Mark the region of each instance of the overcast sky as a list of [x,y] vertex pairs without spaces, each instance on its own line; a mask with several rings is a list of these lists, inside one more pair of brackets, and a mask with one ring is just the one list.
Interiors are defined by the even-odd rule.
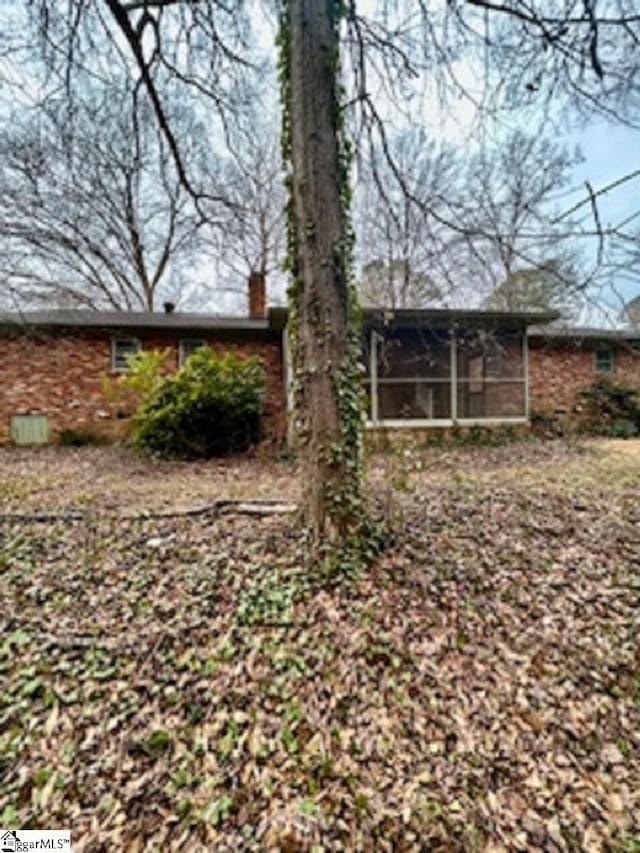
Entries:
[[[640,167],[640,132],[607,122],[594,120],[583,129],[559,134],[558,139],[572,148],[579,144],[585,161],[575,168],[572,190],[555,201],[559,209],[568,209],[586,196],[585,181],[589,181],[596,191]],[[429,137],[437,141],[448,140],[467,150],[479,144],[477,129],[472,132],[473,110],[465,99],[454,101],[450,100],[445,114],[441,111],[434,95],[424,94],[417,112],[424,120]],[[640,209],[640,176],[626,183],[598,199],[598,208],[603,226],[620,222]],[[536,114],[531,109],[505,117],[502,125],[487,131],[490,136],[498,137],[510,128],[521,127],[535,132]],[[264,7],[260,3],[256,7],[256,25],[262,15],[258,40],[261,48],[275,58],[274,38],[275,33],[273,16],[264,18]],[[474,94],[480,92],[482,74],[474,64],[465,60],[456,66],[456,73],[460,81]],[[243,295],[218,292],[212,301],[218,310],[245,310]],[[0,0],[0,23],[9,16],[14,24],[21,5]],[[640,285],[621,281],[616,284],[624,298],[629,299],[640,294]],[[619,299],[609,292],[603,296],[619,311]],[[589,205],[581,209],[587,223],[593,218]],[[366,10],[375,0],[360,0],[359,9]],[[204,269],[198,275],[205,280],[211,280],[211,271]],[[274,81],[274,99],[264,107],[271,110],[275,109],[276,98]],[[384,95],[377,93],[379,108],[384,104]],[[398,118],[397,113],[393,120],[397,127]],[[412,108],[414,120],[417,111]],[[389,119],[393,111],[390,106]],[[547,130],[553,135],[553,128]]]

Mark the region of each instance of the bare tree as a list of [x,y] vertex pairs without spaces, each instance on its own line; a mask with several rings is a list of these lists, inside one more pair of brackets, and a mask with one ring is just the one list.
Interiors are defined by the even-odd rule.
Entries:
[[359,291],[362,304],[367,307],[385,307],[393,309],[411,309],[436,307],[442,304],[442,292],[433,280],[429,278],[427,273],[415,268],[407,257],[401,260],[378,258],[364,264],[360,276]]
[[[126,93],[116,100],[113,89],[107,102],[76,105],[72,125],[66,120],[66,113],[53,102],[7,128],[0,137],[0,224],[4,237],[0,251],[0,273],[4,287],[30,303],[57,304],[121,310],[154,310],[159,292],[179,300],[188,262],[192,259],[201,222],[175,171],[171,154],[142,109],[134,116]],[[181,127],[188,129],[182,116]]]
[[442,302],[451,279],[448,265],[457,236],[434,216],[445,207],[449,210],[458,191],[459,160],[451,147],[436,147],[421,129],[413,128],[395,135],[389,141],[389,151],[402,175],[409,194],[399,187],[380,146],[372,150],[368,159],[362,165],[357,195],[356,222],[359,236],[358,252],[362,265],[360,292],[364,304],[401,308],[422,307]]
[[[589,118],[596,114],[638,127],[637,111],[640,79],[636,56],[640,27],[640,17],[634,0],[562,0],[549,4],[543,0],[468,0],[463,4],[452,4],[458,46],[478,51],[489,85],[485,99],[485,106],[520,106],[524,103],[546,111],[571,108],[581,116]],[[429,0],[419,0],[422,15],[428,15]]]
[[[520,131],[471,153],[448,148],[437,150],[421,132],[413,130],[388,139],[388,153],[401,174],[405,189],[400,187],[381,151],[372,152],[373,159],[362,171],[358,225],[360,234],[359,253],[362,260],[361,295],[365,303],[398,308],[433,306],[437,304],[478,304],[496,288],[500,288],[496,300],[503,304],[512,284],[519,293],[521,285],[536,278],[552,288],[555,296],[566,290],[565,303],[574,302],[580,281],[572,254],[575,236],[566,236],[567,224],[554,224],[558,199],[568,188],[573,166],[579,161],[579,153],[569,154],[562,146]],[[558,262],[548,263],[551,252]]]
[[[237,123],[230,135],[230,150],[228,156],[219,162],[219,174],[212,177],[212,183],[216,180],[223,185],[226,196],[235,213],[227,217],[224,228],[212,234],[213,243],[207,249],[213,256],[218,272],[218,279],[224,282],[224,288],[245,294],[248,275],[256,270],[266,277],[269,283],[270,300],[284,300],[285,279],[282,269],[285,252],[285,214],[286,196],[283,181],[283,171],[278,124],[271,118],[278,111],[276,106],[265,116],[257,110],[249,110]],[[265,92],[260,103],[268,103],[269,95]]]
[[[389,105],[401,116],[420,114],[428,105],[458,104],[475,119],[470,136],[474,140],[485,139],[490,123],[516,109],[527,125],[550,122],[556,132],[595,116],[638,127],[639,82],[636,50],[640,34],[640,18],[630,0],[604,0],[598,3],[561,0],[551,8],[542,0],[475,1],[446,3],[435,0],[417,0],[408,4],[382,3],[383,13],[366,11],[354,2],[349,4],[348,30],[345,42],[353,73],[352,103],[356,114],[354,126],[358,141],[370,148],[381,147],[397,185],[410,197],[411,187],[394,156],[389,129]],[[583,200],[558,213],[553,221],[530,221],[527,236],[543,247],[539,254],[519,259],[525,268],[550,255],[542,244],[563,237],[594,250],[596,268],[601,266],[606,242],[619,229],[604,222],[598,209],[601,195],[637,175],[637,170],[598,190],[587,184]],[[473,255],[483,231],[457,209],[444,206],[438,211],[424,210],[469,241],[476,279],[478,267],[486,272],[486,241],[478,258]],[[501,249],[503,258],[487,282],[495,284],[505,276],[504,265],[512,235],[508,222],[494,216],[483,236]],[[589,285],[599,270],[592,269],[582,284]],[[529,248],[520,244],[516,252]]]
[[557,212],[557,200],[569,189],[572,169],[581,160],[579,152],[569,153],[564,147],[545,138],[516,131],[499,144],[482,149],[471,158],[464,182],[466,209],[463,215],[468,246],[468,272],[475,277],[477,290],[486,292],[514,279],[519,270],[539,270],[540,278],[548,282],[553,278],[558,287],[575,293],[579,281],[567,257],[560,263],[548,263],[549,256],[558,257],[564,243],[564,254],[571,255],[571,244],[575,245],[575,235],[568,233],[567,223],[553,223]]

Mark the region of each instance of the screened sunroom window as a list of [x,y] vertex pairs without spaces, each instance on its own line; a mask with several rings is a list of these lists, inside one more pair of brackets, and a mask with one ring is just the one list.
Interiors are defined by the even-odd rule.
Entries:
[[449,333],[419,329],[396,330],[382,334],[375,331],[368,350],[370,417],[375,420],[386,421],[400,420],[427,421],[451,418],[451,346]]
[[522,333],[490,330],[456,331],[425,329],[386,329],[372,331],[366,339],[364,354],[367,371],[368,421],[383,424],[421,423],[516,419],[527,417],[525,340]]
[[526,413],[526,393],[523,336],[518,332],[502,332],[478,330],[473,332],[459,333],[456,337],[457,363],[457,419],[492,419],[524,417]]

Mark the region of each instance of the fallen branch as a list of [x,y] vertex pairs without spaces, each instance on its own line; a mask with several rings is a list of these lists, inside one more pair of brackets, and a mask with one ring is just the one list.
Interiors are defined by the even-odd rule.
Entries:
[[263,516],[292,513],[297,510],[297,505],[276,500],[260,500],[220,499],[204,506],[180,511],[160,512],[144,512],[133,515],[109,513],[101,514],[86,512],[71,511],[56,513],[47,512],[33,513],[0,513],[0,522],[37,522],[41,523],[56,522],[93,521],[108,519],[123,521],[138,521],[196,517],[207,515],[244,515]]

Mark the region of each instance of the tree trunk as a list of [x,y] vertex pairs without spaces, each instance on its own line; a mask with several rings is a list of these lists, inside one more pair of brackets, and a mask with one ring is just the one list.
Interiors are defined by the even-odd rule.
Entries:
[[297,442],[304,468],[306,518],[315,548],[328,544],[340,546],[357,535],[362,516],[360,469],[360,378],[353,369],[354,313],[349,275],[349,226],[344,192],[347,179],[341,142],[338,90],[338,23],[335,0],[289,0],[283,23],[289,29],[283,46],[287,77],[284,108],[288,113],[290,133],[291,187],[290,251],[294,275],[290,305],[293,361],[298,393],[296,402]]

